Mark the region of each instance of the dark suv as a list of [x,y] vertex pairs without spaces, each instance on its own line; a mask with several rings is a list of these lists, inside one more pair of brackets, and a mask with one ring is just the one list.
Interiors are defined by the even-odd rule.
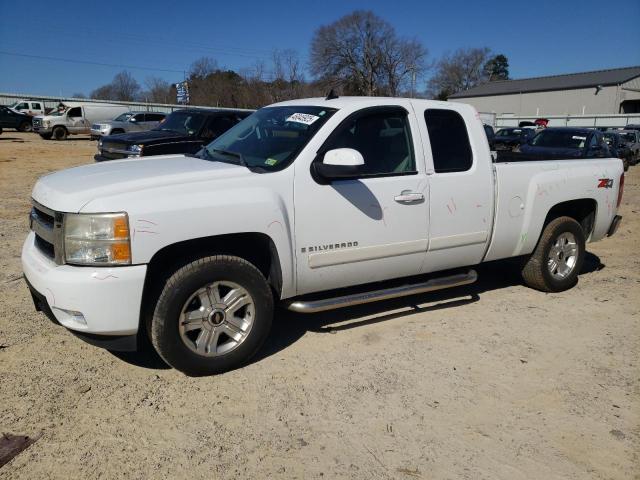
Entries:
[[32,130],[32,123],[33,117],[13,110],[4,106],[0,106],[0,132],[1,134],[4,128],[11,128],[23,132],[27,132]]
[[105,136],[98,143],[98,153],[93,158],[98,162],[126,158],[170,154],[192,154],[197,152],[202,146],[207,144],[254,112],[245,110],[183,109],[171,113],[153,129],[145,132],[137,132]]

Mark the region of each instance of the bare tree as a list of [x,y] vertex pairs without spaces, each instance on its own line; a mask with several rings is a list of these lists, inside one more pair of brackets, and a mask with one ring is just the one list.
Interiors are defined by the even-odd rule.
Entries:
[[112,85],[115,96],[115,100],[126,101],[132,101],[136,100],[140,91],[140,85],[130,73],[126,71],[123,71],[115,75],[111,83]]
[[204,78],[220,69],[216,60],[210,57],[205,56],[198,59],[193,62],[190,67],[189,72],[189,78]]
[[320,27],[315,33],[311,45],[311,72],[329,84],[340,85],[348,93],[365,95],[398,94],[401,86],[413,74],[421,73],[424,67],[424,62],[427,52],[417,40],[407,40],[399,38],[391,25],[370,11],[356,11],[341,18],[332,24]]
[[90,93],[90,98],[94,99],[107,100],[115,100],[116,98],[115,93],[113,87],[111,83],[110,83],[97,88]]
[[163,79],[158,77],[148,77],[145,82],[147,89],[143,94],[146,100],[153,103],[173,103],[175,100],[175,96],[173,93],[171,84]]
[[490,56],[491,52],[489,48],[470,48],[457,50],[451,54],[445,54],[437,64],[435,73],[429,81],[427,85],[427,92],[434,98],[445,100],[449,96],[455,93],[466,90],[486,81],[485,71],[484,67]]
[[87,98],[85,94],[83,93],[75,93],[70,97],[74,98],[85,99]]

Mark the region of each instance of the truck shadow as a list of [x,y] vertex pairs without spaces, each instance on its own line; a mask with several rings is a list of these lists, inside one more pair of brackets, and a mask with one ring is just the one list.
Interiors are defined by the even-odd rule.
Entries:
[[[343,331],[383,322],[396,320],[416,313],[431,312],[462,306],[479,301],[482,293],[524,284],[520,275],[521,261],[517,259],[512,259],[485,263],[476,267],[478,274],[478,281],[474,284],[427,293],[313,314],[301,314],[282,309],[276,311],[271,335],[261,350],[254,358],[253,363],[262,360],[287,348],[308,332],[333,334]],[[600,270],[605,267],[597,256],[587,251],[581,275]]]
[[[479,301],[484,292],[502,289],[523,284],[520,275],[521,262],[517,259],[510,259],[483,264],[476,267],[478,274],[478,281],[474,284],[427,293],[313,314],[296,313],[280,308],[276,310],[271,333],[265,344],[249,363],[255,363],[276,354],[292,345],[308,332],[334,334],[343,331],[383,322],[396,320],[416,313],[431,312],[462,306]],[[166,369],[170,368],[153,349],[148,342],[144,342],[141,349],[136,352],[110,352],[116,357],[130,364],[147,369]],[[581,275],[600,270],[605,267],[598,256],[587,252]]]

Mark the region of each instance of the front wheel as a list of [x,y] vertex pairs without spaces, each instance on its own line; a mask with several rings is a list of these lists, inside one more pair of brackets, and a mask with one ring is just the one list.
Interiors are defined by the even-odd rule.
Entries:
[[23,122],[19,125],[18,130],[21,132],[31,132],[32,130],[32,125],[30,122],[24,121],[26,122]]
[[582,227],[575,219],[566,216],[554,219],[544,229],[538,244],[522,270],[522,274],[525,284],[535,289],[546,292],[559,292],[572,288],[578,282],[578,275],[583,265],[585,254],[585,236]]
[[254,265],[239,257],[220,255],[198,259],[175,271],[166,282],[157,302],[151,322],[151,341],[158,354],[170,365],[188,375],[206,375],[220,373],[236,368],[246,363],[258,350],[269,334],[273,313],[273,297],[266,279]]
[[67,131],[64,127],[58,126],[53,129],[52,134],[52,135],[54,139],[59,141],[64,140],[67,138]]

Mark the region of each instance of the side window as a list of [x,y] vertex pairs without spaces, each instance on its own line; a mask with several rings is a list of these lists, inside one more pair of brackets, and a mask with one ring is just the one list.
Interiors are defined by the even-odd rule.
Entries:
[[205,139],[209,140],[213,140],[232,127],[236,122],[231,117],[225,116],[219,116],[221,117],[216,117],[210,120],[204,130],[202,135]]
[[437,173],[457,172],[469,170],[473,162],[471,148],[465,123],[460,114],[452,110],[438,109],[427,109],[424,115],[430,141],[435,171]]
[[152,113],[153,114],[146,114],[146,121],[160,122],[163,118],[164,120],[165,115]]
[[136,123],[144,122],[145,120],[145,114],[137,114],[132,117],[133,119],[134,117]]
[[32,109],[36,110],[40,110],[41,108],[41,104],[39,103],[34,103],[36,102],[32,103]]
[[70,109],[67,115],[69,116],[67,117],[80,117],[82,116],[81,107],[75,107]]
[[353,119],[349,119],[336,130],[323,148],[324,151],[340,148],[350,148],[359,151],[364,159],[364,175],[380,175],[399,174],[416,172],[415,160],[409,124],[406,111],[399,108],[389,108],[379,111],[355,116]]
[[19,110],[28,110],[29,108],[29,107],[28,103],[24,102],[22,103],[21,103],[14,109]]
[[598,138],[597,134],[592,134],[589,144],[589,147],[590,149],[594,147],[600,143],[598,140]]

